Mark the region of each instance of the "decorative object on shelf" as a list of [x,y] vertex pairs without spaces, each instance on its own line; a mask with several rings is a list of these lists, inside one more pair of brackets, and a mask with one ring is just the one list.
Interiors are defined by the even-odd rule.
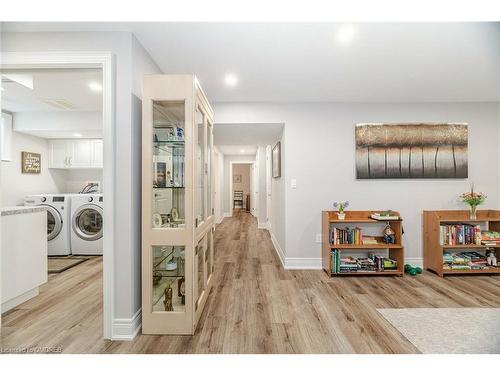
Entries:
[[177,208],[173,207],[172,208],[170,212],[170,217],[172,222],[174,222],[178,221],[179,217],[178,211]]
[[344,220],[346,215],[345,214],[345,207],[346,209],[349,205],[349,201],[340,201],[338,202],[334,202],[333,207],[337,209],[338,209],[338,211],[337,215],[339,220]]
[[173,311],[173,305],[172,301],[173,295],[173,291],[171,287],[169,287],[165,289],[164,293],[164,297],[165,297],[163,302],[164,304],[165,311]]
[[381,213],[375,213],[370,216],[373,219],[380,221],[390,221],[399,220],[399,216],[393,211],[392,210],[388,210]]
[[487,197],[484,193],[480,192],[474,192],[474,186],[472,183],[470,192],[465,192],[460,195],[460,199],[465,203],[469,205],[470,209],[470,219],[472,220],[476,220],[477,216],[476,212],[477,210],[477,206],[483,204]]
[[488,249],[487,248],[486,253],[487,264],[491,266],[497,267],[497,259],[495,249]]
[[170,271],[176,270],[177,268],[177,262],[175,258],[172,258],[171,260],[166,263],[165,264],[165,270]]
[[181,297],[181,303],[184,304],[185,304],[185,278],[183,277],[178,280],[178,296]]
[[278,142],[277,143],[272,149],[272,174],[273,178],[280,178],[281,176],[281,144],[282,143]]
[[176,129],[176,133],[177,141],[184,141],[184,129],[181,127],[177,126]]
[[156,177],[153,182],[153,187],[160,188],[165,188],[166,186],[166,175],[167,177],[166,168],[166,163],[164,162],[158,162],[154,164],[156,164],[155,177]]
[[22,173],[31,174],[40,174],[41,172],[41,154],[37,153],[29,152],[22,151]]
[[383,231],[383,235],[385,243],[390,244],[395,244],[395,233],[390,224],[387,224]]
[[163,223],[162,217],[160,213],[156,212],[154,213],[153,214],[153,227],[156,228],[161,228]]
[[464,123],[434,124],[393,124],[369,123],[367,124],[357,124],[355,129],[356,147],[356,179],[411,178],[468,178],[468,126]]
[[154,271],[153,274],[153,285],[158,285],[161,280],[162,276],[160,272],[158,271]]

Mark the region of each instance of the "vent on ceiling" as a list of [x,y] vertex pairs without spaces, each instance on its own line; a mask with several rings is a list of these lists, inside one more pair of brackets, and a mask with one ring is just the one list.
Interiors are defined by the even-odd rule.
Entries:
[[66,110],[74,110],[78,108],[76,105],[64,99],[42,99],[43,102],[56,108]]

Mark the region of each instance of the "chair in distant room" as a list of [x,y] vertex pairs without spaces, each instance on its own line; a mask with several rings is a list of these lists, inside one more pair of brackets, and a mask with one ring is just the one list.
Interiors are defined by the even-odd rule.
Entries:
[[243,208],[244,207],[243,192],[244,191],[234,191],[233,198],[233,209],[239,208]]

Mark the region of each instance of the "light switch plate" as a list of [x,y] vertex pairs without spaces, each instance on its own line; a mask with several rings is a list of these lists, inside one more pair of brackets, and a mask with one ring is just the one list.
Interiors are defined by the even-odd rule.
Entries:
[[320,233],[316,234],[316,243],[322,243],[322,235],[323,234]]
[[295,179],[291,179],[291,187],[292,189],[296,189],[297,187],[297,180]]

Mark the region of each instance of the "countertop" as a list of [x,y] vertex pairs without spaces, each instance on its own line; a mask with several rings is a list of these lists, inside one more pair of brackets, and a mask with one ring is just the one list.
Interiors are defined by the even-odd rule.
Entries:
[[13,206],[9,207],[2,207],[0,208],[1,216],[15,215],[31,213],[37,212],[46,211],[46,208],[42,206]]

